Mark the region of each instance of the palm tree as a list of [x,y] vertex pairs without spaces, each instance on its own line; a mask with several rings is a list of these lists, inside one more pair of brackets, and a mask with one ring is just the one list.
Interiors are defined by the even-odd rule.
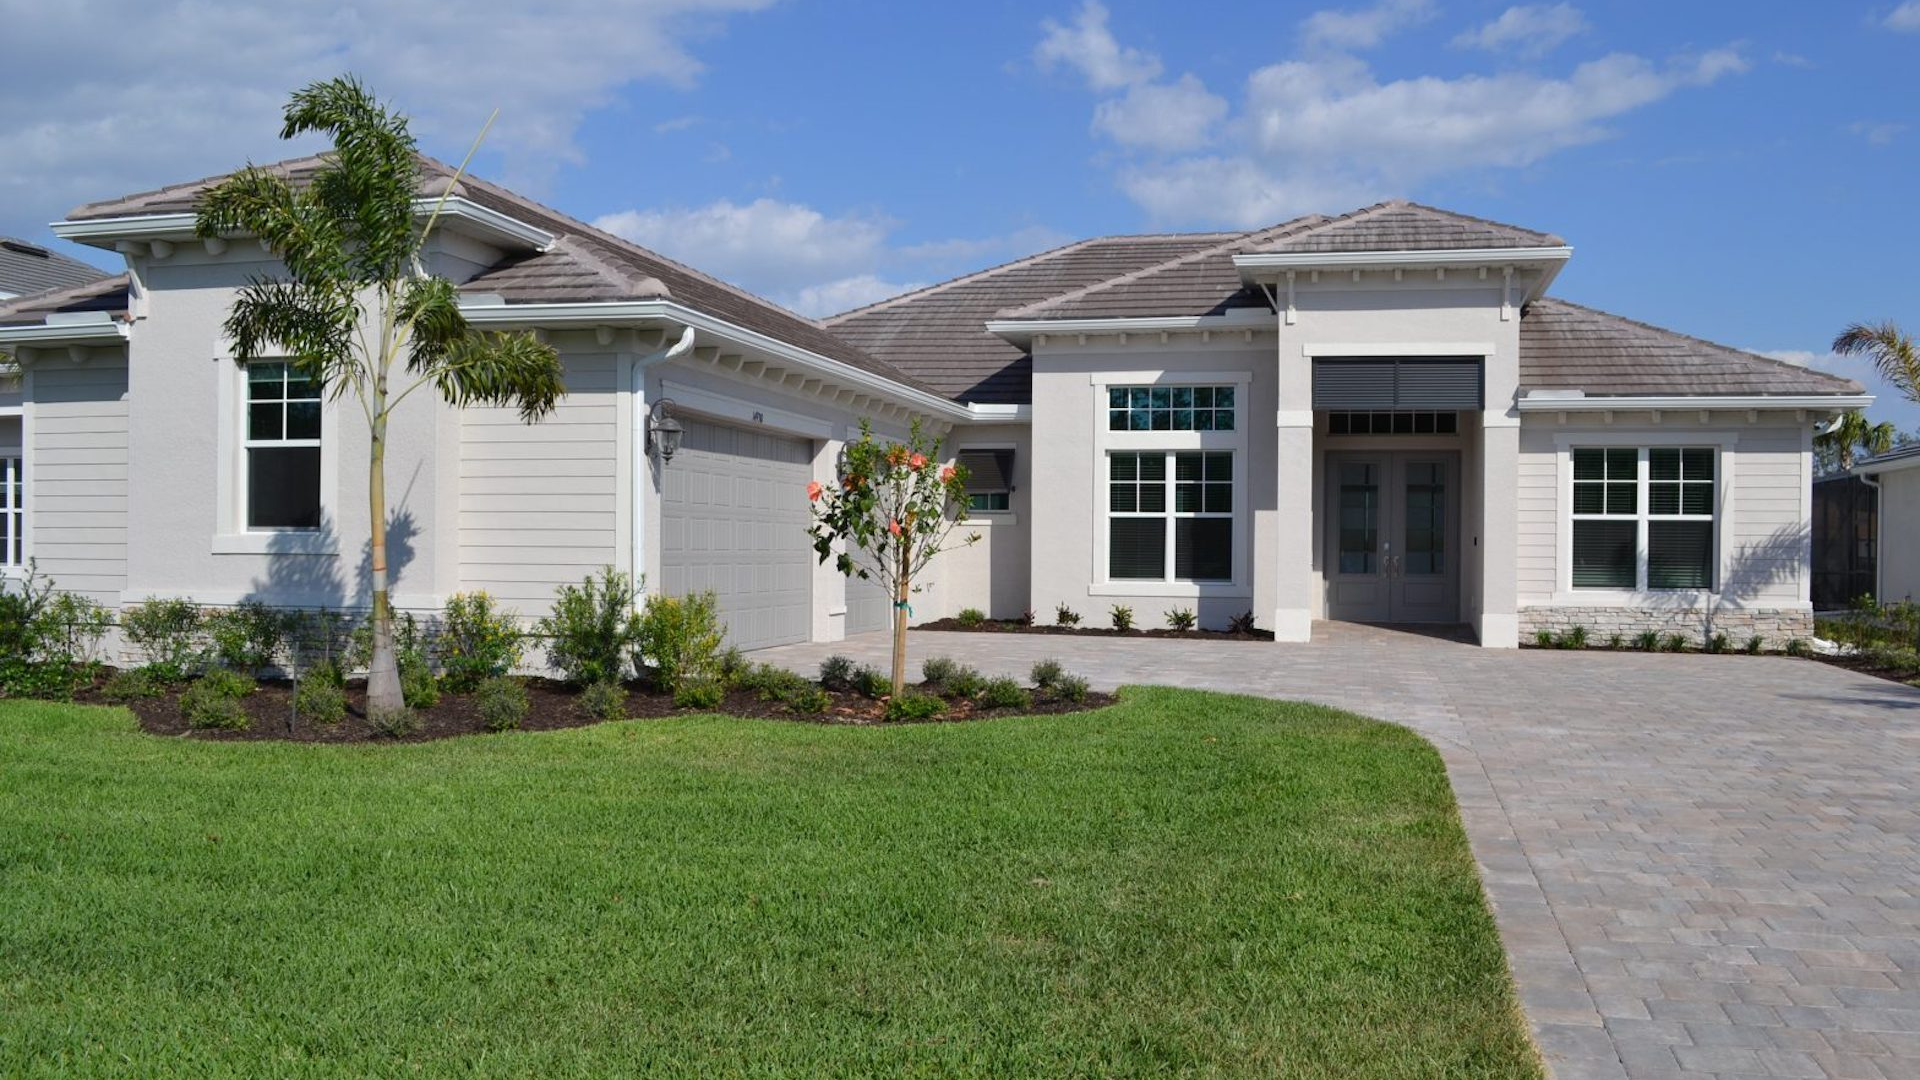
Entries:
[[[284,264],[285,277],[260,276],[241,289],[224,324],[239,361],[286,357],[337,399],[351,394],[360,406],[371,434],[368,500],[371,528],[372,655],[368,683],[369,714],[403,708],[389,596],[384,462],[391,411],[416,390],[429,385],[450,404],[516,405],[527,423],[549,414],[565,391],[558,355],[530,333],[482,333],[471,329],[458,308],[454,283],[427,272],[420,254],[446,200],[444,192],[422,228],[416,228],[414,202],[419,192],[420,162],[405,117],[389,110],[350,75],[308,85],[294,94],[284,112],[283,140],[321,131],[332,137],[333,149],[309,183],[297,189],[276,173],[250,165],[209,190],[199,208],[196,228],[203,237],[250,233]],[[451,192],[473,156],[471,150],[445,191]]]
[[1866,355],[1874,364],[1883,378],[1900,390],[1908,400],[1920,403],[1920,353],[1911,337],[1905,334],[1890,320],[1876,325],[1853,323],[1834,340],[1832,348],[1835,353],[1843,355]]
[[1862,411],[1853,410],[1843,414],[1829,427],[1815,437],[1816,446],[1832,456],[1840,472],[1850,471],[1854,463],[1856,450],[1864,450],[1870,456],[1885,453],[1892,449],[1898,435],[1897,427],[1891,422],[1870,423]]

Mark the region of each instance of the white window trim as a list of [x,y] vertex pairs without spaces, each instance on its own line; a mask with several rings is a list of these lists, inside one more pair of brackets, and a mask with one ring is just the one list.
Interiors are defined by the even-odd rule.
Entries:
[[[963,507],[964,515],[958,524],[962,527],[987,527],[1017,524],[1017,514],[1014,504],[1016,488],[1010,487],[1006,490],[1008,497],[1008,508],[1004,510],[975,510],[970,507]],[[1021,449],[1015,442],[972,442],[956,445],[950,448],[952,462],[957,462],[960,455],[967,452],[1010,451],[1015,454],[1015,472],[1021,467],[1020,457]]]
[[[338,555],[338,445],[339,411],[331,394],[322,393],[320,496],[323,527],[319,529],[249,529],[245,523],[249,439],[245,436],[247,421],[247,366],[229,355],[214,360],[220,369],[218,455],[216,490],[218,519],[210,547],[213,554],[269,554]],[[277,362],[275,358],[263,357],[261,362]],[[272,445],[304,445],[300,443],[276,443]]]
[[[27,550],[26,527],[25,455],[22,446],[0,445],[0,515],[11,518],[0,547],[0,575],[17,576],[23,573],[30,554]],[[16,485],[20,491],[20,505],[12,505],[12,493]],[[18,540],[21,556],[17,561],[11,557],[16,537]],[[16,478],[12,473],[16,468],[22,474]]]
[[[1253,372],[1207,372],[1135,370],[1093,373],[1090,377],[1089,411],[1094,433],[1093,494],[1094,519],[1089,596],[1136,596],[1180,599],[1245,598],[1252,596],[1250,564],[1251,526],[1247,431],[1252,411],[1249,396]],[[1176,551],[1168,544],[1166,578],[1160,581],[1109,578],[1110,500],[1110,463],[1113,452],[1217,451],[1232,453],[1234,490],[1232,576],[1226,581],[1183,581],[1172,578]],[[1107,429],[1108,388],[1112,386],[1172,386],[1229,385],[1235,387],[1236,414],[1233,431],[1111,431]]]
[[[1704,606],[1715,602],[1733,564],[1735,490],[1738,432],[1712,431],[1657,433],[1643,429],[1633,432],[1601,432],[1559,434],[1555,438],[1558,471],[1556,517],[1556,589],[1553,605],[1599,607]],[[1716,451],[1714,537],[1714,590],[1622,589],[1573,588],[1572,584],[1573,482],[1572,450],[1576,448],[1633,448],[1638,450],[1639,520],[1646,521],[1647,450],[1658,448],[1711,448]],[[1636,581],[1646,582],[1645,529],[1642,525],[1637,553]]]

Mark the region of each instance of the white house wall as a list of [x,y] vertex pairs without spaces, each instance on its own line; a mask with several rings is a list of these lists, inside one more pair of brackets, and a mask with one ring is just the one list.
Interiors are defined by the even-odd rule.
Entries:
[[[1031,428],[1023,424],[962,426],[946,439],[945,456],[952,457],[963,451],[1012,449],[1015,457],[1009,513],[974,515],[955,529],[956,546],[936,560],[929,571],[938,611],[947,615],[972,606],[997,619],[1019,618],[1030,603],[1031,532],[1033,517]],[[969,535],[978,535],[978,543],[960,547],[958,541]]]
[[1879,596],[1885,602],[1920,599],[1920,469],[1911,467],[1880,474],[1872,478],[1880,484],[1879,501]]
[[31,399],[23,426],[28,458],[28,552],[39,570],[63,590],[80,593],[104,604],[117,605],[128,576],[129,477],[127,363],[122,349],[87,349],[83,363],[73,363],[64,349],[42,351],[29,373]]

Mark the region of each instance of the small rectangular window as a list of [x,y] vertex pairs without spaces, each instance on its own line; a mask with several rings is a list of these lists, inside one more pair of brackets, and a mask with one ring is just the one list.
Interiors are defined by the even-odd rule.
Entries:
[[1236,429],[1235,412],[1236,389],[1232,386],[1112,386],[1106,391],[1109,431],[1232,431]]
[[25,538],[24,459],[19,456],[0,456],[0,566],[17,567],[25,564]]
[[251,529],[318,529],[321,525],[321,393],[319,384],[287,362],[250,363],[247,370],[246,459],[246,526]]
[[1331,411],[1327,413],[1328,435],[1453,435],[1458,433],[1458,414],[1454,412],[1402,411],[1362,412],[1350,411]]
[[956,463],[967,471],[966,483],[968,510],[972,513],[1004,513],[1010,511],[1013,470],[1013,449],[995,449],[991,450],[960,450],[956,456]]

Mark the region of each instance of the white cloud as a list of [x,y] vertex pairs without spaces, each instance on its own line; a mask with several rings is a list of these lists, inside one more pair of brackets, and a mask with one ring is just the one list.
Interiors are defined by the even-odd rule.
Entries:
[[1209,143],[1213,127],[1229,113],[1227,101],[1209,92],[1197,77],[1187,73],[1171,84],[1140,84],[1129,87],[1122,97],[1102,102],[1096,108],[1092,127],[1122,145],[1166,152],[1192,151]]
[[285,144],[275,138],[289,91],[313,80],[351,70],[409,115],[429,152],[461,155],[495,105],[502,109],[488,147],[504,155],[508,181],[539,186],[560,163],[582,159],[573,137],[583,117],[633,82],[691,86],[703,70],[688,44],[716,31],[726,15],[765,7],[772,0],[565,0],[537,5],[481,0],[454,6],[432,0],[403,0],[365,5],[150,0],[71,4],[0,0],[0,25],[7,27],[8,102],[0,122],[0,231],[32,234],[79,202],[222,172],[249,158],[265,161],[313,150],[316,144]]
[[1571,38],[1587,31],[1590,27],[1581,12],[1571,4],[1562,2],[1551,5],[1528,5],[1509,7],[1496,19],[1474,30],[1461,33],[1451,43],[1458,48],[1478,48],[1491,51],[1511,51],[1527,57],[1543,56]]
[[1029,227],[996,237],[951,239],[896,246],[889,239],[897,223],[882,216],[867,214],[828,215],[804,204],[761,198],[743,204],[724,199],[699,207],[635,209],[604,215],[593,224],[804,314],[818,316],[858,307],[920,286],[930,276],[943,277],[1059,244],[1061,236],[1053,230]]
[[1920,32],[1920,0],[1906,0],[1888,14],[1882,22],[1885,27],[1900,32]]
[[1847,128],[1848,132],[1864,139],[1872,145],[1889,145],[1902,133],[1907,130],[1907,125],[1895,122],[1867,121],[1863,120],[1852,123]]
[[1832,352],[1796,349],[1752,349],[1758,354],[1797,365],[1831,373],[1856,380],[1875,398],[1875,403],[1866,410],[1874,421],[1892,421],[1902,431],[1920,432],[1920,404],[1907,400],[1900,390],[1882,378],[1870,360],[1863,356],[1840,355]]
[[1035,51],[1035,60],[1043,70],[1050,70],[1058,64],[1065,64],[1078,70],[1093,90],[1108,91],[1148,81],[1158,76],[1161,70],[1160,60],[1150,53],[1120,46],[1107,27],[1108,9],[1096,0],[1086,0],[1071,25],[1063,25],[1051,19],[1042,22],[1043,36]]
[[1372,48],[1397,30],[1423,22],[1433,17],[1435,10],[1432,0],[1382,0],[1371,7],[1355,10],[1324,10],[1313,13],[1302,24],[1303,38],[1309,47],[1344,50]]

